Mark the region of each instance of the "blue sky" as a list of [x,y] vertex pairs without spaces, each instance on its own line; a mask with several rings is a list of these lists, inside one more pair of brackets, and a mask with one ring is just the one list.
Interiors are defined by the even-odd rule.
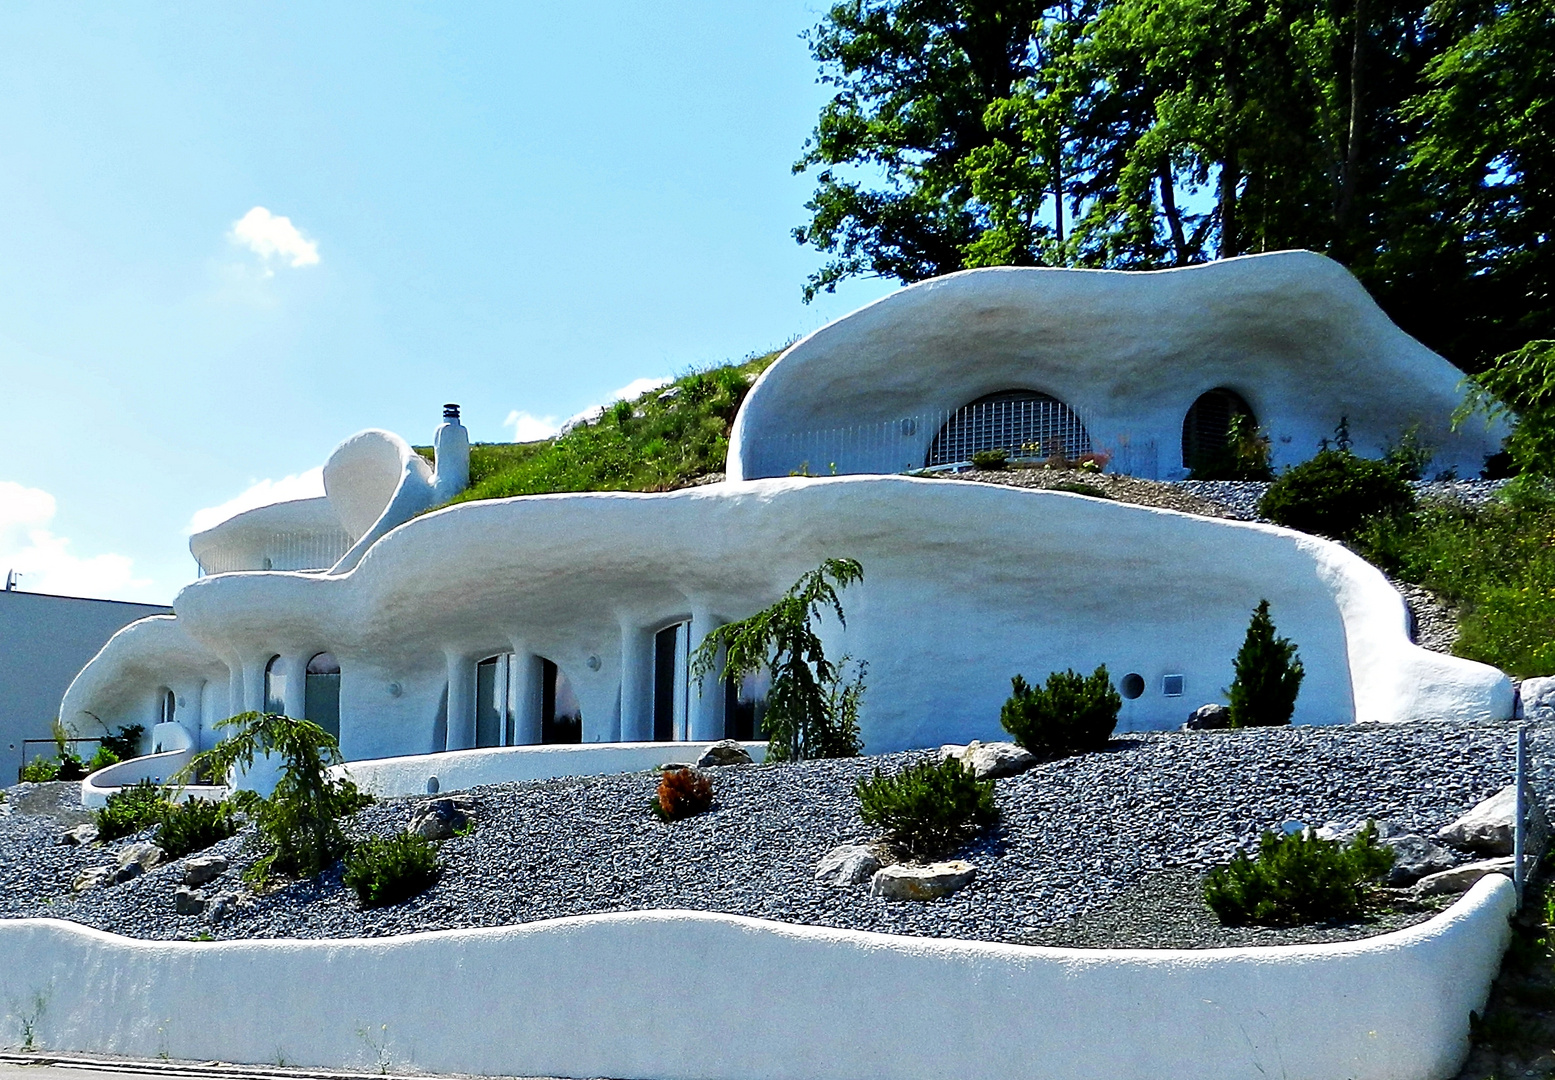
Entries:
[[8,453],[0,461],[0,572],[17,567],[23,589],[167,602],[193,576],[187,530],[229,507],[306,491],[314,470],[344,436],[373,425],[427,442],[445,401],[460,401],[473,439],[512,439],[514,414],[535,418],[524,429],[574,414],[633,382],[770,348],[891,290],[889,282],[858,282],[805,306],[799,288],[820,258],[790,239],[812,185],[789,171],[826,95],[801,37],[823,8],[807,1],[670,3],[129,5],[7,4],[0,44],[0,388]]

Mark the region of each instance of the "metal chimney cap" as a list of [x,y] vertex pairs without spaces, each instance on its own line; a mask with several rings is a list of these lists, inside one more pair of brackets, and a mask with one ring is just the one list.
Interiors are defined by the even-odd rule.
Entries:
[[460,418],[460,406],[456,403],[448,403],[443,406],[443,417],[445,421],[452,422],[457,422]]

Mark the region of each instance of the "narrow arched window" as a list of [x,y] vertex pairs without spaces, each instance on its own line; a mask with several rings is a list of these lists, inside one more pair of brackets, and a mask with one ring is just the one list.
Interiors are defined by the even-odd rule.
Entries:
[[331,652],[321,652],[314,655],[308,662],[305,669],[304,706],[305,718],[321,727],[338,741],[340,736],[340,690],[341,668]]
[[1244,398],[1234,390],[1221,387],[1206,392],[1195,401],[1185,416],[1182,432],[1182,455],[1183,467],[1191,470],[1205,467],[1217,459],[1226,448],[1232,421],[1239,416],[1246,416],[1256,429],[1257,418]]

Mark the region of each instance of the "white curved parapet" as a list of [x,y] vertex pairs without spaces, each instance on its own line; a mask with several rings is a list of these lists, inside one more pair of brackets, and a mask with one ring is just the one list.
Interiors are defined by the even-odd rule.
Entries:
[[[461,790],[497,783],[618,774],[651,770],[670,762],[694,764],[711,743],[667,743],[558,744],[479,749],[354,761],[336,768],[335,772],[350,778],[361,790],[380,799]],[[748,742],[740,744],[756,763],[765,760],[766,743]]]
[[1180,477],[1184,418],[1200,394],[1223,387],[1239,393],[1271,436],[1276,467],[1308,459],[1346,416],[1357,453],[1374,455],[1412,429],[1436,454],[1435,467],[1477,476],[1486,455],[1496,451],[1507,428],[1474,420],[1455,432],[1451,416],[1464,398],[1463,373],[1396,327],[1346,269],[1314,252],[1288,250],[1152,272],[999,267],[963,271],[911,285],[820,328],[785,351],[754,384],[733,425],[726,472],[732,480],[787,475],[806,466],[813,473],[898,472],[921,465],[945,416],[987,394],[1016,389],[1045,392],[1068,405],[1083,421],[1096,448],[1140,458],[1149,447],[1153,463],[1128,470],[1162,478]]
[[[1106,666],[1116,684],[1136,673],[1144,693],[1122,705],[1120,731],[1177,728],[1198,705],[1222,699],[1253,608],[1267,597],[1278,632],[1296,641],[1306,670],[1295,723],[1395,722],[1413,719],[1501,719],[1512,714],[1512,684],[1495,668],[1422,649],[1408,641],[1405,603],[1379,572],[1339,544],[1275,526],[1225,521],[1069,494],[945,480],[859,476],[727,483],[665,494],[587,493],[464,503],[420,517],[383,537],[348,575],[236,574],[201,579],[178,594],[175,619],[146,620],[117,635],[70,687],[60,717],[72,726],[117,719],[119,704],[150,700],[158,642],[166,637],[167,662],[224,671],[209,677],[202,747],[216,718],[263,705],[265,665],[276,654],[299,660],[327,649],[340,663],[340,747],[349,760],[454,750],[446,695],[451,678],[467,679],[460,707],[473,733],[475,664],[481,657],[519,652],[553,661],[576,693],[586,743],[628,742],[652,736],[641,723],[655,631],[690,616],[699,633],[766,607],[823,558],[860,559],[865,579],[842,594],[848,625],[822,624],[827,655],[869,661],[868,683],[859,718],[867,750],[875,752],[1002,738],[998,717],[1015,673],[1040,681],[1051,671]],[[690,737],[715,740],[724,730],[699,728],[694,714]],[[166,634],[141,634],[145,625],[166,625]]]
[[1088,1080],[1253,1080],[1442,1080],[1453,1075],[1467,1054],[1470,1012],[1482,1008],[1510,934],[1516,891],[1505,876],[1489,875],[1448,911],[1407,930],[1349,943],[1205,950],[1077,950],[905,937],[777,923],[707,912],[657,911],[568,918],[507,927],[369,939],[203,943],[130,940],[57,920],[0,921],[0,1001],[11,1002],[4,1040],[20,1044],[21,1012],[41,1001],[30,1020],[36,1046],[55,1050],[339,1068],[504,1075],[652,1077],[656,1080]]

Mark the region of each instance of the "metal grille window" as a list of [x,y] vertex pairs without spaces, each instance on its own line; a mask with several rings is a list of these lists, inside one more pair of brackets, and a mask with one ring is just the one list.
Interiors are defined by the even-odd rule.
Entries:
[[1022,390],[1001,392],[983,397],[957,410],[932,441],[925,464],[929,467],[969,461],[974,453],[1003,449],[1010,458],[1046,459],[1057,455],[1072,460],[1092,450],[1089,434],[1076,414],[1063,402],[1040,392]]
[[1232,419],[1237,416],[1247,416],[1256,424],[1256,418],[1247,402],[1236,392],[1226,388],[1216,388],[1201,395],[1188,410],[1183,424],[1182,443],[1183,466],[1190,469],[1199,468],[1212,462],[1226,447]]

